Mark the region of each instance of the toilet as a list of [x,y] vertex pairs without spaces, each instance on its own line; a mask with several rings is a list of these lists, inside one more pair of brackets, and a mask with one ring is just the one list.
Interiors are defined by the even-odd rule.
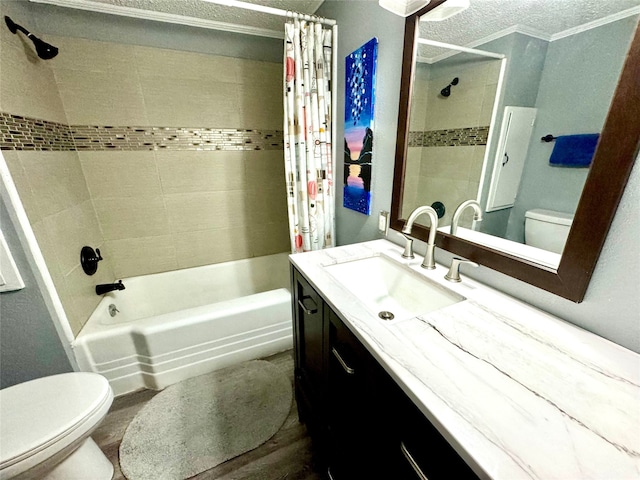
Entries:
[[574,216],[575,215],[566,213],[542,209],[532,209],[525,212],[525,244],[556,253],[561,254],[564,248]]
[[105,417],[113,401],[113,393],[107,379],[96,373],[74,372],[40,378],[0,390],[0,480],[11,479],[81,480],[108,480],[112,478],[114,469],[111,463],[90,436]]

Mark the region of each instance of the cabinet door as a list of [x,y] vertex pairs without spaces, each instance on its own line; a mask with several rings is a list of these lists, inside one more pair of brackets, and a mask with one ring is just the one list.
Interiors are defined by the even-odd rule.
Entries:
[[397,472],[398,451],[391,448],[397,444],[397,435],[392,431],[395,423],[393,419],[397,413],[391,397],[397,387],[384,370],[334,312],[327,308],[330,340],[329,353],[328,421],[329,425],[329,466],[331,475],[334,480],[347,480],[365,478],[386,478],[401,479]]
[[508,208],[513,206],[519,187],[528,152],[532,132],[537,112],[537,108],[505,106],[498,149],[496,154],[487,205],[487,212]]
[[325,348],[326,344],[326,325],[324,321],[324,305],[322,299],[300,273],[293,269],[293,296],[295,351],[295,389],[300,421],[306,424],[312,436],[316,437],[323,437],[325,429],[324,408],[327,372]]

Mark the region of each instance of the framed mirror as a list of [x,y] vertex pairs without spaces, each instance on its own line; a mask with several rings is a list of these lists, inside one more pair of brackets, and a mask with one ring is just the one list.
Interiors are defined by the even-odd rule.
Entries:
[[[406,19],[391,221],[391,228],[400,232],[410,211],[417,206],[439,202],[444,206],[436,240],[436,246],[578,303],[584,295],[637,154],[640,141],[640,35],[637,28],[640,0],[604,1],[600,10],[585,7],[587,2],[552,0],[510,10],[515,2],[492,0],[473,2],[467,11],[439,23],[424,21],[430,11],[444,2],[436,0]],[[524,234],[525,212],[543,209],[568,215],[568,237],[558,253],[525,244]],[[521,110],[535,116],[524,121],[532,127],[520,134],[521,144],[507,148],[509,168],[521,157],[521,176],[499,178],[505,163],[505,125],[509,125],[511,112]],[[552,157],[562,159],[560,146],[588,137],[596,142],[581,155],[591,161],[577,168],[570,163],[576,149],[570,149],[569,164],[552,164]],[[483,221],[472,221],[471,209],[463,215],[454,236],[449,229],[453,212],[463,200],[476,199],[483,209]],[[430,226],[415,224],[411,236],[426,241]],[[561,140],[542,141],[548,135]]]

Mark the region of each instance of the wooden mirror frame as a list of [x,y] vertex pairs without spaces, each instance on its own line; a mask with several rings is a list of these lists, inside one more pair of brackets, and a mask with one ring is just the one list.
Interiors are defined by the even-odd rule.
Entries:
[[[569,235],[557,270],[442,232],[437,232],[436,245],[440,248],[474,261],[484,266],[578,303],[583,299],[640,147],[640,28],[636,27],[630,46],[583,190]],[[406,19],[405,27],[401,85],[391,213],[391,228],[400,232],[406,221],[402,216],[403,194],[410,112],[415,64],[415,47],[418,36],[419,17],[446,0],[434,0],[426,7]],[[429,228],[415,224],[411,236],[424,241],[428,238]]]

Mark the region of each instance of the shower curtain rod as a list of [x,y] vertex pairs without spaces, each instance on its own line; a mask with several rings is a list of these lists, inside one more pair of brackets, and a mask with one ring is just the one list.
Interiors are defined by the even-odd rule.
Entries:
[[241,1],[237,0],[202,0],[202,1],[218,5],[239,8],[285,17],[289,17],[325,24],[331,26],[336,25],[336,20],[290,11]]

